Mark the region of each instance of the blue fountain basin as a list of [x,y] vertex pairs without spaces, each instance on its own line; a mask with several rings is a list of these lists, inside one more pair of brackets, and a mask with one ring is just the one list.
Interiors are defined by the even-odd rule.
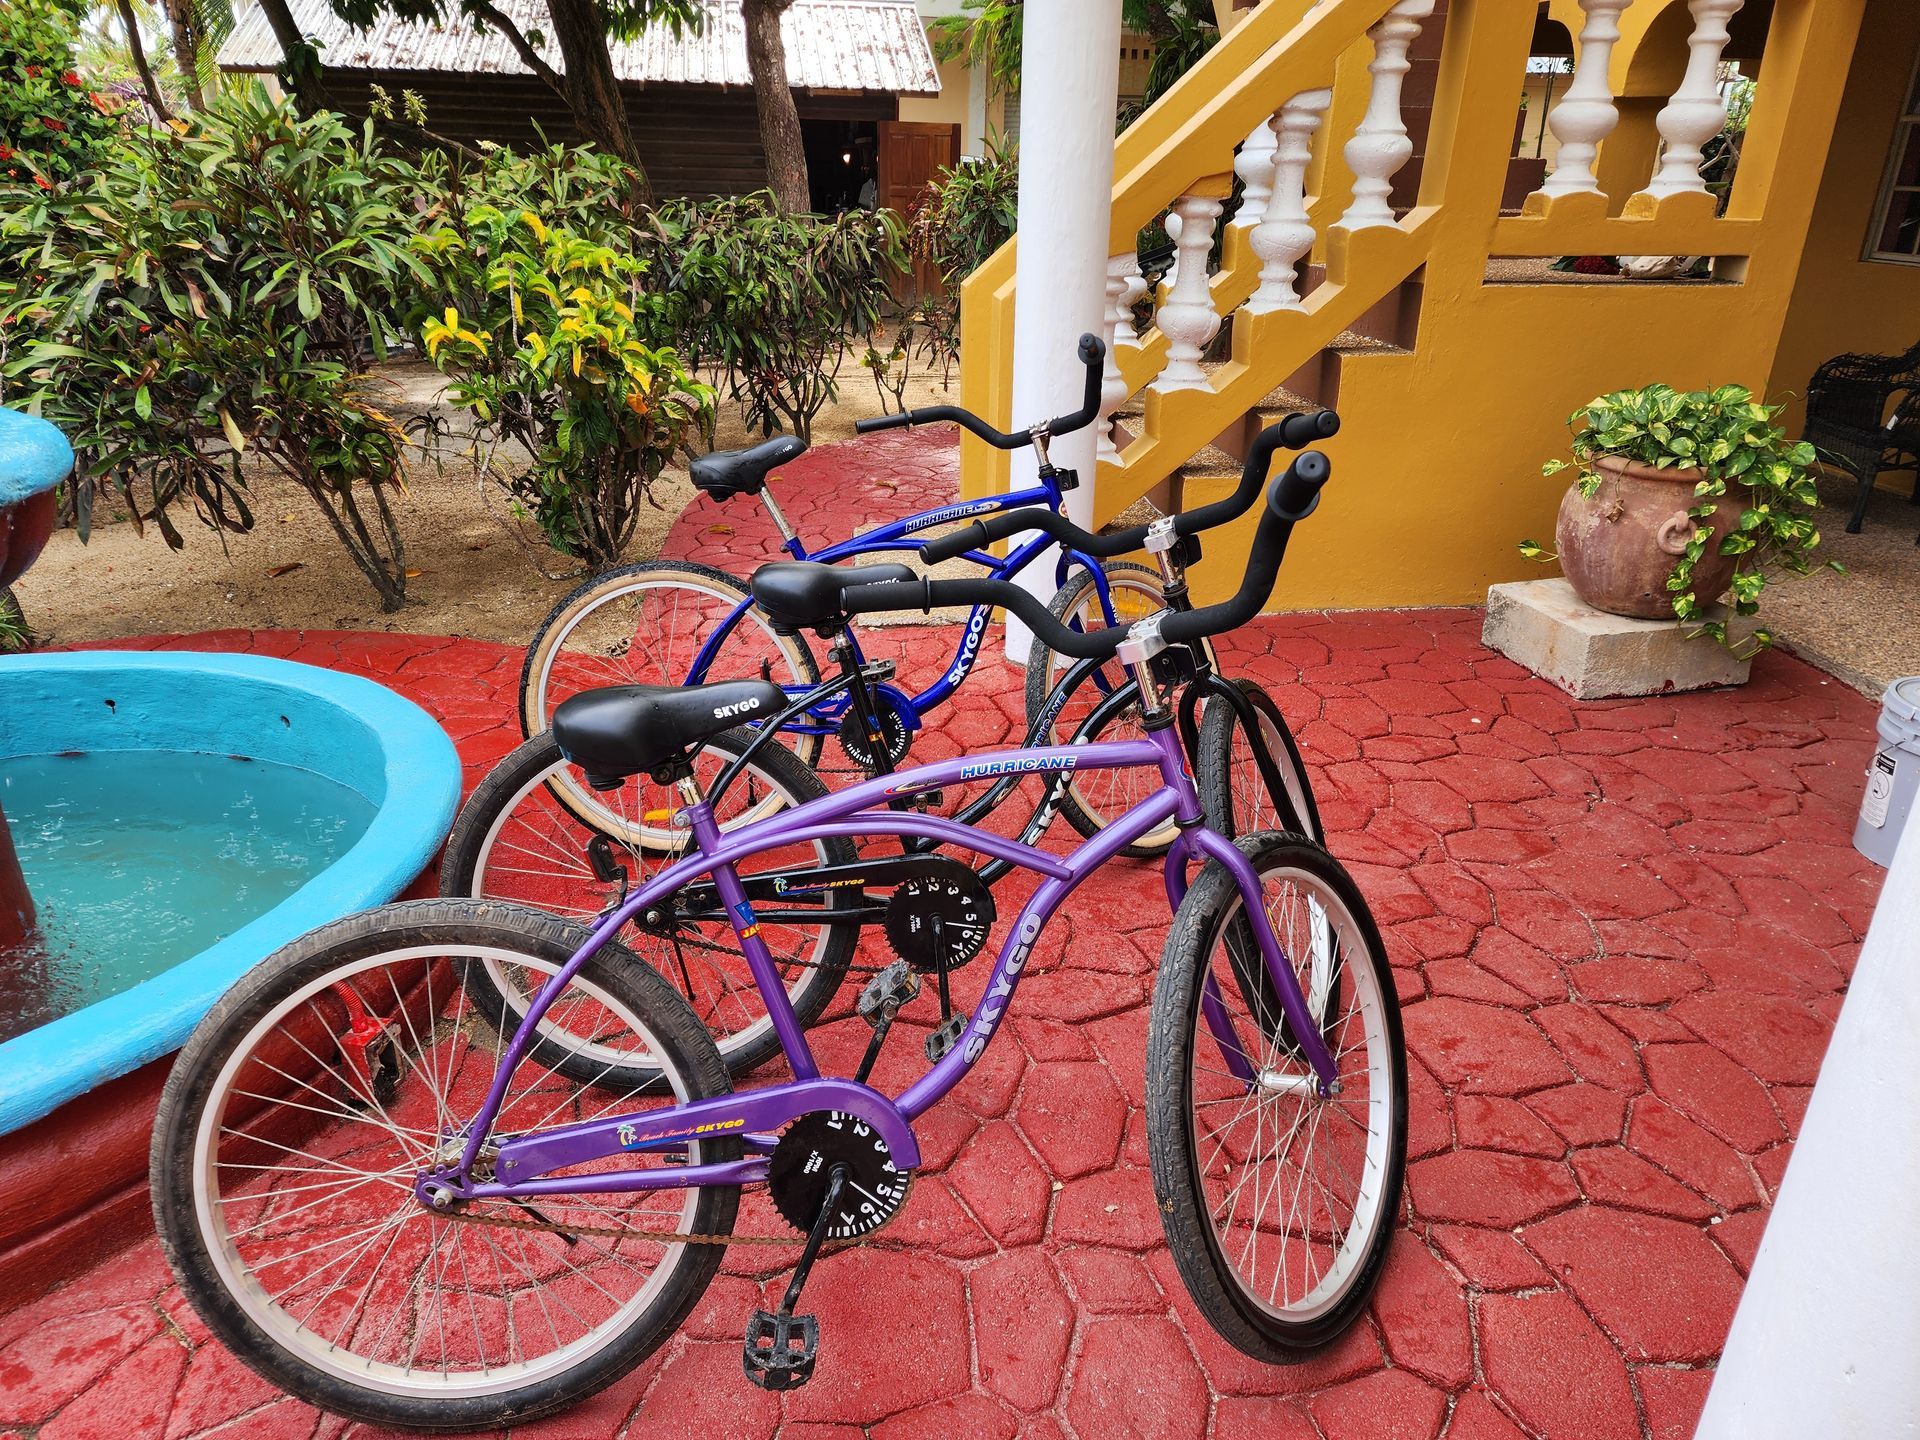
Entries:
[[[446,836],[461,795],[461,767],[452,742],[425,710],[363,678],[266,657],[193,653],[80,652],[0,659],[0,758],[159,751],[189,756],[238,757],[305,772],[354,794],[358,835],[325,867],[256,915],[244,916],[222,938],[148,978],[0,1043],[0,1135],[18,1129],[100,1084],[174,1051],[238,976],[274,950],[316,926],[399,896],[427,866]],[[16,831],[29,817],[9,816]]]

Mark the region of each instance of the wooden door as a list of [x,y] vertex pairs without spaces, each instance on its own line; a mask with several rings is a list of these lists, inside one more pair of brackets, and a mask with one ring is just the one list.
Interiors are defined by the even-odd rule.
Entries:
[[[905,216],[927,185],[943,171],[957,165],[960,151],[960,125],[894,121],[881,121],[878,126],[876,191],[878,203]],[[901,288],[913,292],[900,296],[908,304],[918,295],[939,292],[939,274],[929,265],[917,265],[909,286],[905,276]]]

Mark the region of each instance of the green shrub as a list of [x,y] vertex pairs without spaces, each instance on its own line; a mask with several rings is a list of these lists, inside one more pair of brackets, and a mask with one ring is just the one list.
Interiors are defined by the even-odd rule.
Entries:
[[554,547],[598,570],[617,564],[631,539],[650,486],[689,434],[711,428],[713,391],[695,380],[669,341],[665,302],[643,286],[646,264],[634,256],[544,221],[530,209],[511,213],[482,200],[443,220],[414,244],[433,270],[446,307],[421,327],[425,351],[453,380],[449,398],[475,415],[487,437],[516,444],[532,458],[530,467],[502,482]]
[[907,262],[903,224],[891,211],[852,210],[835,218],[782,213],[768,191],[745,196],[700,201],[674,200],[658,205],[637,237],[642,254],[672,305],[670,319],[695,368],[711,367],[724,378],[730,396],[740,404],[748,424],[770,433],[782,424],[806,438],[819,411],[838,396],[838,369],[849,341],[871,336],[891,301],[891,286]]
[[411,167],[380,150],[371,132],[324,113],[305,119],[255,85],[230,93],[178,129],[130,128],[92,176],[50,199],[22,241],[30,276],[0,301],[10,334],[34,337],[9,353],[3,372],[29,406],[64,428],[80,457],[68,504],[84,540],[98,486],[109,483],[124,496],[136,523],[151,521],[174,548],[182,543],[170,512],[185,504],[214,528],[244,532],[253,522],[242,455],[294,482],[310,496],[390,612],[404,599],[405,558],[386,492],[404,482],[404,435],[373,402],[364,363],[384,354],[391,325],[420,276],[407,242],[413,228]]
[[916,318],[924,328],[926,348],[947,379],[958,353],[960,289],[966,279],[1012,236],[1018,221],[1018,156],[1014,144],[990,139],[986,158],[943,170],[917,199],[909,216],[909,247],[915,264],[931,266],[942,279],[941,294],[924,296]]

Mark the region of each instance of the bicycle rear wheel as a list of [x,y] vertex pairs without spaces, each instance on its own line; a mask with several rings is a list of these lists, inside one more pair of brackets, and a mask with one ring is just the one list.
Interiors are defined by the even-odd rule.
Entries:
[[1261,881],[1265,911],[1283,954],[1291,958],[1337,1068],[1340,1092],[1323,1098],[1278,1009],[1270,979],[1247,973],[1259,956],[1241,894],[1229,871],[1216,862],[1206,865],[1177,912],[1153,996],[1147,1053],[1148,1144],[1156,1194],[1173,1258],[1195,1303],[1228,1342],[1256,1358],[1282,1362],[1329,1343],[1360,1315],[1385,1263],[1401,1191],[1407,1124],[1406,1068],[1396,993],[1379,936],[1363,899],[1343,869],[1320,846],[1264,832],[1236,841]]
[[[634,1368],[673,1332],[717,1270],[739,1201],[733,1186],[540,1198],[536,1209],[486,1200],[444,1215],[418,1201],[411,1186],[421,1167],[456,1150],[495,1073],[506,1015],[480,1013],[455,972],[483,958],[545,977],[556,973],[586,936],[580,928],[515,906],[426,900],[363,913],[310,933],[248,972],[190,1036],[164,1090],[152,1142],[151,1181],[156,1224],[166,1255],[194,1309],[228,1349],[275,1386],[321,1407],[378,1424],[461,1431],[523,1423],[578,1402]],[[663,980],[615,943],[589,961],[555,1004],[593,1019],[603,1045],[622,1034],[654,1058],[670,1106],[728,1092],[728,1076],[702,1026]],[[493,1134],[525,1134],[598,1116],[653,1108],[630,1094],[573,1081],[530,1056],[515,1070]],[[688,1147],[689,1164],[737,1159],[737,1140],[699,1140]],[[623,1154],[568,1173],[668,1165],[668,1158]],[[712,1235],[719,1244],[649,1238],[649,1232]]]

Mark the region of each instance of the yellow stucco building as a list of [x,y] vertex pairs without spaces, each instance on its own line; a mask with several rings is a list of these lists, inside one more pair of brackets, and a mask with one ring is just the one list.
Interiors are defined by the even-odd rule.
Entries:
[[[1273,596],[1276,609],[1477,602],[1491,583],[1539,574],[1514,549],[1520,537],[1550,533],[1561,486],[1540,476],[1540,462],[1562,451],[1568,412],[1606,390],[1663,381],[1686,389],[1737,381],[1793,405],[1819,361],[1844,351],[1901,351],[1920,341],[1920,8],[1904,0],[1269,0],[1235,12],[1221,44],[1116,143],[1108,285],[1112,440],[1099,466],[1094,518],[1105,522],[1145,495],[1174,508],[1222,494],[1249,439],[1276,409],[1333,404],[1346,424],[1329,448],[1337,479]],[[1009,424],[1015,245],[971,278],[963,295],[964,403]],[[1723,198],[1700,172],[1700,148],[1714,149],[1735,74],[1756,82],[1731,190]],[[1705,278],[1573,277],[1547,268],[1557,256],[1706,257]],[[1547,107],[1546,178],[1532,194],[1511,193],[1523,92]],[[1147,283],[1133,262],[1136,232],[1170,209],[1181,221],[1174,273]],[[1211,546],[1199,589],[1210,599],[1238,583],[1250,521],[1234,541]],[[969,440],[962,459],[967,494],[1005,485],[1005,458]],[[1549,102],[1540,79],[1557,34],[1564,64]]]

